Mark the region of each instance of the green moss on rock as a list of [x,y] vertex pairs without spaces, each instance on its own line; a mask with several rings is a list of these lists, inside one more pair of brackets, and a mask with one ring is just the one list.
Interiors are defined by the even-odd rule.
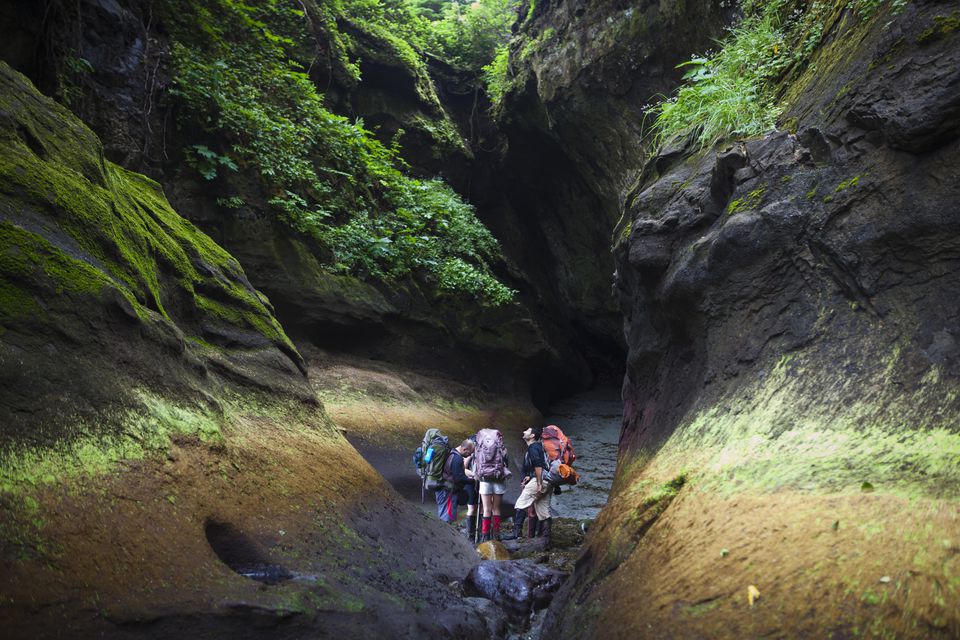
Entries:
[[[776,366],[770,375],[706,410],[696,414],[678,428],[650,462],[641,478],[667,478],[685,469],[697,469],[697,487],[725,492],[768,492],[786,489],[818,493],[859,492],[866,481],[878,491],[897,495],[939,497],[954,495],[960,486],[960,434],[953,418],[938,419],[925,408],[932,402],[951,405],[956,399],[956,392],[942,391],[937,367],[933,367],[914,392],[882,394],[887,369],[878,372],[873,384],[879,395],[852,402],[814,390],[819,381],[795,372],[813,370],[799,357]],[[891,358],[899,361],[899,350]]]
[[[289,352],[295,351],[261,296],[249,284],[236,260],[188,221],[173,211],[156,182],[104,161],[99,141],[64,109],[39,94],[24,77],[4,65],[0,66],[0,87],[4,96],[0,109],[0,180],[5,187],[0,199],[0,268],[5,277],[1,308],[10,315],[31,310],[32,288],[45,283],[56,293],[67,291],[97,295],[104,286],[118,290],[143,318],[143,309],[151,309],[191,334],[195,320],[208,312],[259,332],[268,341]],[[217,300],[185,307],[183,300]]]
[[767,187],[763,185],[747,193],[744,197],[731,200],[726,209],[728,215],[733,215],[740,212],[758,209],[761,203]]
[[954,11],[950,16],[936,16],[932,25],[918,36],[916,40],[918,44],[922,44],[939,39],[945,36],[953,33],[960,29],[960,11]]

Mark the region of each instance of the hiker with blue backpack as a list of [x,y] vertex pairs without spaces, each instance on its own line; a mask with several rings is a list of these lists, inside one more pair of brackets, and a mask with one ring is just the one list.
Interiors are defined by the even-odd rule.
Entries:
[[426,430],[420,447],[414,453],[413,460],[421,479],[421,501],[424,501],[426,491],[430,490],[435,492],[438,517],[446,522],[456,522],[459,503],[459,495],[465,486],[472,481],[465,468],[464,459],[470,457],[474,449],[474,443],[470,440],[464,440],[458,448],[450,449],[449,438],[441,434],[439,428]]

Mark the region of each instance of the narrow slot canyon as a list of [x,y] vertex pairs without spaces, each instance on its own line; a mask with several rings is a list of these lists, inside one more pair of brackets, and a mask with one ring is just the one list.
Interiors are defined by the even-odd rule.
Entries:
[[960,14],[947,0],[337,0],[0,0],[0,624],[5,638],[468,639],[960,638]]

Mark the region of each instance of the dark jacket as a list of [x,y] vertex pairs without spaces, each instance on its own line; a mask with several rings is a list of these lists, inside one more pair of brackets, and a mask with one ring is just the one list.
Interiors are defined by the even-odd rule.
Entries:
[[546,454],[542,442],[538,440],[529,445],[524,458],[523,471],[523,476],[534,477],[534,468],[539,467],[545,471],[549,470],[549,465],[546,460]]
[[450,452],[444,465],[443,478],[446,485],[454,491],[460,491],[464,486],[470,482],[465,473],[464,466],[464,459],[460,452],[455,449]]

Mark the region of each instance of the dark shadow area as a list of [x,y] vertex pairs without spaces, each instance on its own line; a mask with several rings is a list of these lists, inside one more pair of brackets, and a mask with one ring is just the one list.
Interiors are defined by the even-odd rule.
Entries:
[[270,585],[278,584],[294,577],[289,571],[280,565],[269,562],[257,544],[242,533],[231,524],[212,521],[208,521],[205,528],[205,534],[209,544],[222,562],[235,572],[248,578]]

